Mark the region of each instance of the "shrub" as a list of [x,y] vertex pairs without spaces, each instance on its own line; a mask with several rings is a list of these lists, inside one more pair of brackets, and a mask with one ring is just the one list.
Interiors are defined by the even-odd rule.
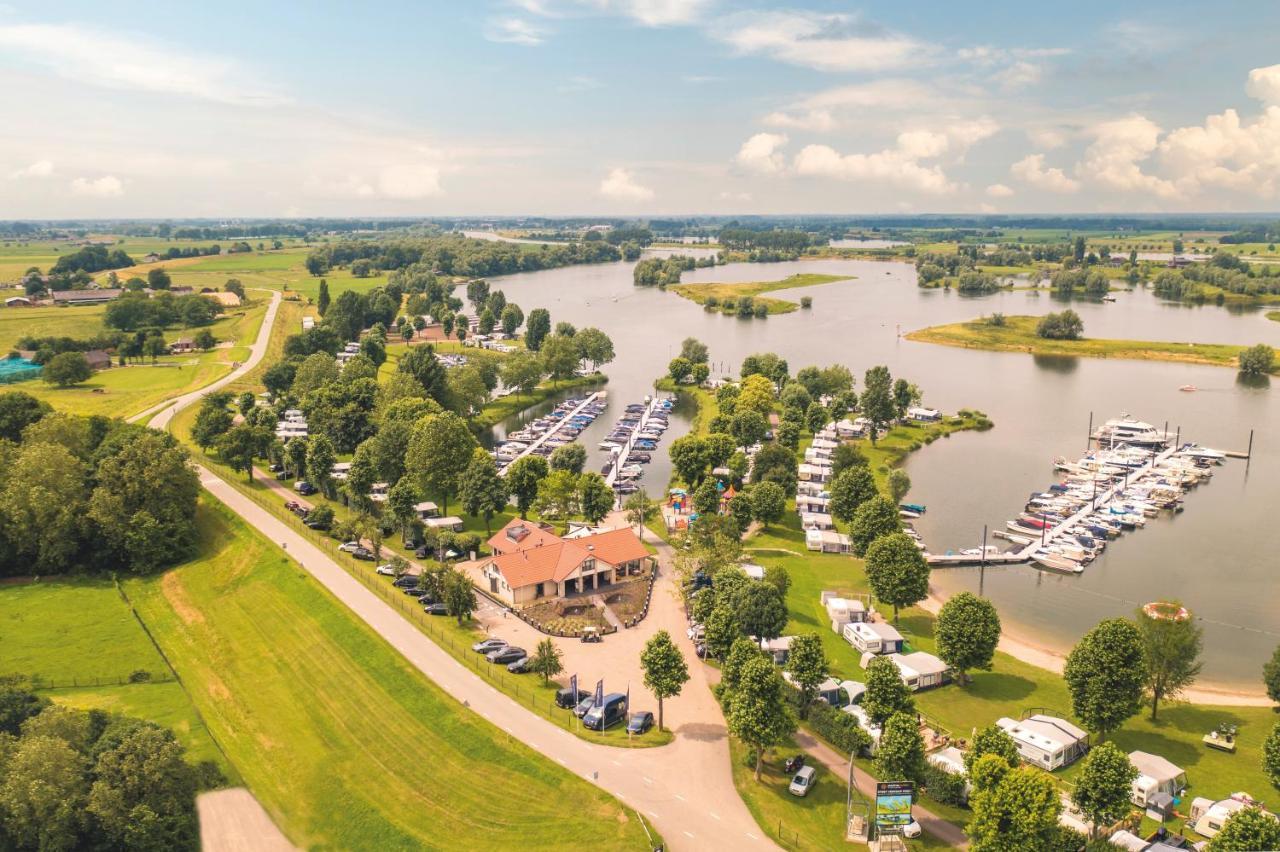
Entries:
[[131,683],[143,683],[150,682],[152,678],[150,671],[139,669],[130,673],[128,680]]
[[1037,336],[1045,339],[1066,340],[1077,340],[1083,335],[1083,322],[1077,313],[1069,309],[1058,313],[1050,313],[1041,318],[1036,328]]
[[[815,701],[809,709],[808,722],[813,731],[844,754],[865,752],[871,745],[870,737],[859,725],[854,717],[821,701]],[[800,696],[797,690],[796,697]]]
[[963,806],[967,804],[967,798],[965,794],[966,780],[962,774],[950,772],[927,762],[923,772],[922,781],[929,797],[943,804],[958,806]]
[[1271,372],[1274,366],[1275,356],[1274,350],[1266,344],[1258,344],[1241,352],[1239,356],[1239,372],[1248,375],[1263,375]]

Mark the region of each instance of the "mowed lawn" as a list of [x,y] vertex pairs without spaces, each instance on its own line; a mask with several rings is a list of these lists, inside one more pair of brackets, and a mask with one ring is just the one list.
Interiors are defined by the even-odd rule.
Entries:
[[219,504],[209,501],[201,506],[202,557],[154,579],[128,581],[127,588],[146,622],[183,678],[213,732],[249,786],[293,842],[301,846],[352,849],[427,848],[496,848],[559,849],[588,844],[602,848],[647,848],[644,830],[633,813],[599,790],[507,736],[444,694],[293,563]]
[[[170,728],[187,748],[190,761],[214,760],[228,777],[234,778],[234,770],[224,761],[179,682],[173,680],[170,670],[111,581],[97,578],[0,585],[0,675],[21,674],[56,686],[44,693],[54,701],[85,709],[96,708],[146,719]],[[141,670],[151,673],[154,683],[128,683],[130,673]]]

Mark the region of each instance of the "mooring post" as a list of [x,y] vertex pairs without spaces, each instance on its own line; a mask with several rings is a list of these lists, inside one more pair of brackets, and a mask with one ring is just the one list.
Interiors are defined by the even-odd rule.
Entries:
[[1254,431],[1252,428],[1250,431],[1247,451],[1246,454],[1246,459],[1249,460],[1251,459],[1253,439],[1254,437]]
[[1177,428],[1177,431],[1175,441],[1175,447],[1181,447],[1180,438],[1180,424]]
[[985,565],[985,559],[987,543],[988,526],[984,524],[982,543],[982,547],[980,557],[980,579],[979,596],[984,596]]
[[1090,410],[1089,419],[1089,425],[1086,440],[1086,454],[1091,447],[1092,435],[1093,412]]

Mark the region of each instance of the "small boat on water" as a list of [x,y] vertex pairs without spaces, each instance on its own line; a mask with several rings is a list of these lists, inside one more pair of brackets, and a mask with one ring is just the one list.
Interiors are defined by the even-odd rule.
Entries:
[[1083,566],[1060,555],[1046,550],[1036,550],[1031,555],[1032,561],[1042,568],[1059,573],[1072,574],[1078,574],[1083,572]]
[[1179,390],[1183,392],[1194,392],[1199,389],[1194,385],[1188,384],[1180,387]]

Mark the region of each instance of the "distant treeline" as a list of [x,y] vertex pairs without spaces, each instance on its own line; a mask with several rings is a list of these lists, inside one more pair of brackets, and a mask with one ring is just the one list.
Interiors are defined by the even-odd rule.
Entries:
[[532,245],[472,239],[457,235],[374,241],[346,240],[318,247],[307,256],[307,268],[314,275],[321,275],[331,267],[348,265],[360,260],[367,260],[378,270],[396,270],[415,264],[423,264],[443,274],[482,277],[554,268],[578,264],[607,262],[622,259],[619,249],[602,240],[558,245]]
[[1166,298],[1187,301],[1203,301],[1218,295],[1210,288],[1219,288],[1223,293],[1250,297],[1280,293],[1280,269],[1268,264],[1248,264],[1235,255],[1220,253],[1207,263],[1193,265],[1179,269],[1164,270],[1155,277],[1152,291]]

